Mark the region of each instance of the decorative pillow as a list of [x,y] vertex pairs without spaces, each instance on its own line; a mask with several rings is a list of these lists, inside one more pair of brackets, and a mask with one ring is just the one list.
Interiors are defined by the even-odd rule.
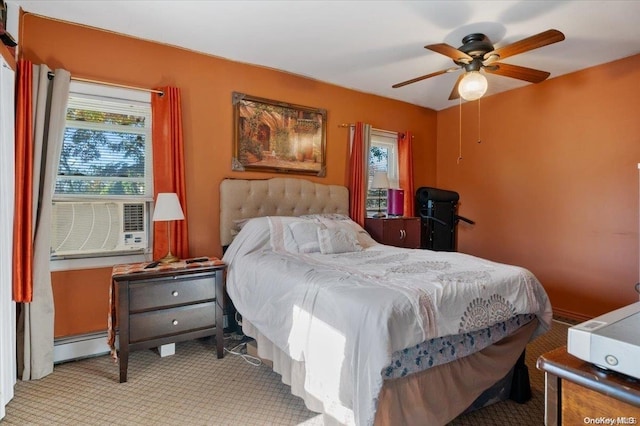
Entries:
[[322,219],[331,220],[335,220],[339,221],[346,220],[350,220],[352,219],[348,216],[343,214],[335,213],[321,213],[317,214],[312,214],[304,215],[300,216],[300,218],[316,220],[324,220]]
[[297,244],[293,237],[291,230],[289,227],[290,224],[301,221],[298,217],[276,216],[269,216],[270,237],[271,247],[273,251],[284,251],[292,253],[298,253],[299,249]]
[[317,231],[322,225],[311,221],[300,221],[289,224],[288,226],[297,245],[299,253],[307,253],[320,252],[320,248]]
[[362,250],[362,246],[358,243],[355,232],[343,227],[337,228],[318,228],[317,232],[321,254],[336,254],[340,253],[360,251]]
[[343,228],[351,231],[355,233],[358,242],[362,248],[368,248],[375,245],[379,245],[369,234],[369,233],[358,224],[348,217],[344,216],[344,219],[336,220],[329,220],[325,218],[320,218],[318,219],[322,224],[328,228]]

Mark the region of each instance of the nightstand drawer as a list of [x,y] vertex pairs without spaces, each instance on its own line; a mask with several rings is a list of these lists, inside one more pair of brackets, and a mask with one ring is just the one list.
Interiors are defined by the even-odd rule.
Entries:
[[167,278],[136,282],[130,285],[129,296],[129,311],[133,312],[191,303],[208,300],[214,300],[216,296],[215,282],[215,278],[210,275],[200,278],[189,277],[181,279]]
[[198,304],[136,314],[130,315],[129,332],[129,338],[131,343],[141,341],[148,339],[157,338],[199,329],[212,328],[216,325],[216,306],[215,302],[209,302]]

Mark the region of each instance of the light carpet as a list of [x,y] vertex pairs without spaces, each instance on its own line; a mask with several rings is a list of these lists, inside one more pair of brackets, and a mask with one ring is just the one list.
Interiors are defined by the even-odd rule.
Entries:
[[[129,357],[128,382],[120,384],[118,365],[107,355],[56,365],[52,374],[37,381],[19,381],[15,388],[15,397],[7,406],[2,425],[247,425],[323,425],[322,416],[308,410],[301,399],[291,395],[289,387],[281,382],[280,376],[264,365],[253,366],[240,356],[226,353],[224,359],[216,359],[214,340],[210,338],[176,344],[176,354],[162,359],[155,350],[135,351]],[[542,354],[565,344],[568,324],[554,320],[551,330],[528,345],[526,361],[529,371],[533,397],[528,403],[520,404],[507,400],[459,417],[449,424],[454,426],[500,425],[544,425],[544,374],[535,367],[537,358]],[[236,346],[229,338],[225,346]]]

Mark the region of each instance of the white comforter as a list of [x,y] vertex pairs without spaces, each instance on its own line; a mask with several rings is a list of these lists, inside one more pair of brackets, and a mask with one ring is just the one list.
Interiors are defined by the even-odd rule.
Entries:
[[540,324],[536,336],[549,328],[552,315],[551,307],[544,289],[530,272],[522,268],[498,263],[459,253],[403,249],[376,244],[361,251],[338,254],[301,254],[273,251],[269,242],[269,227],[266,217],[249,221],[231,244],[223,259],[228,264],[227,290],[238,311],[264,335],[292,358],[305,363],[305,389],[323,402],[327,413],[343,423],[373,424],[377,395],[382,385],[381,371],[389,362],[393,352],[432,338],[481,329],[519,314],[530,313],[537,315]]

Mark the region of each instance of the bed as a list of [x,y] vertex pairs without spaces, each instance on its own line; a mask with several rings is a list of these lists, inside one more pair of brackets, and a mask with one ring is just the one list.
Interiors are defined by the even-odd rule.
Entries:
[[506,398],[515,366],[528,342],[549,329],[552,315],[549,299],[539,281],[528,270],[459,253],[390,247],[376,243],[361,227],[348,218],[348,190],[342,186],[320,184],[297,178],[275,178],[262,180],[223,179],[220,188],[220,231],[227,271],[227,293],[242,318],[242,332],[256,340],[260,357],[273,361],[273,368],[311,410],[323,414],[325,424],[387,425],[444,424],[469,409]]

